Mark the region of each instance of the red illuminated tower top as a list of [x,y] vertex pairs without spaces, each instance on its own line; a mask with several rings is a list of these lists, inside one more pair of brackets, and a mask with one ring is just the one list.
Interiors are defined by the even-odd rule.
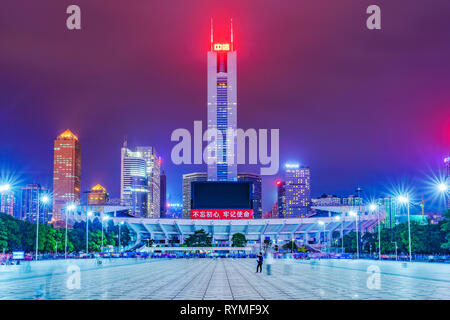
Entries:
[[211,17],[211,51],[220,52],[234,51],[233,27],[233,23],[231,18],[230,22],[230,42],[214,42],[213,31],[213,20]]

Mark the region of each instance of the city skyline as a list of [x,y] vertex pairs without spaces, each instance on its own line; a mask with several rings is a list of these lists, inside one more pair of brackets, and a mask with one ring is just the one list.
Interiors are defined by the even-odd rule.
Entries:
[[[198,2],[191,6],[182,5],[188,25],[173,24],[170,32],[162,27],[163,21],[156,18],[140,37],[154,40],[153,46],[130,44],[137,54],[129,57],[109,38],[103,43],[109,51],[91,45],[97,39],[82,32],[66,44],[70,50],[58,45],[51,51],[44,46],[37,48],[31,38],[24,37],[20,43],[23,49],[37,50],[37,56],[14,55],[13,46],[8,46],[0,55],[0,64],[5,72],[0,77],[4,109],[0,113],[0,135],[9,137],[2,145],[0,156],[2,168],[15,172],[24,184],[35,183],[51,187],[51,142],[58,133],[70,127],[83,143],[81,190],[87,190],[98,184],[104,185],[114,198],[118,197],[120,168],[118,152],[125,134],[132,145],[154,145],[160,153],[167,176],[168,195],[181,204],[181,177],[184,173],[204,171],[204,166],[175,166],[170,161],[170,132],[177,127],[190,127],[193,120],[205,120],[206,66],[204,62],[209,45],[209,15],[214,17],[215,30],[226,30],[222,36],[218,31],[217,40],[229,38],[229,17],[233,17],[236,45],[239,51],[239,126],[244,128],[255,127],[280,127],[281,164],[294,160],[312,168],[312,196],[318,196],[323,193],[352,194],[357,185],[370,187],[382,194],[384,185],[422,182],[424,174],[441,167],[443,157],[448,154],[449,137],[448,78],[450,45],[433,35],[440,29],[426,21],[431,17],[424,3],[408,8],[395,4],[385,4],[385,10],[406,16],[401,24],[388,14],[382,18],[389,27],[389,36],[383,31],[375,35],[362,28],[353,11],[331,4],[337,16],[327,21],[307,19],[306,13],[321,9],[318,4],[288,5],[271,21],[268,7],[252,13],[248,6],[233,2],[220,10],[209,4],[197,13]],[[275,182],[278,176],[263,178],[263,212],[269,210],[276,199]],[[20,23],[24,26],[17,32],[26,32],[29,26],[20,12],[20,5],[16,5],[4,19],[7,31]],[[107,63],[97,62],[94,66],[85,56],[89,54],[105,55],[113,52]],[[47,40],[67,39],[67,34],[59,29],[49,31]],[[44,82],[35,79],[33,71],[44,67],[49,76]],[[122,12],[111,12],[118,17],[130,18],[137,12],[130,7]],[[134,72],[132,77],[120,77],[115,67],[120,60],[122,69]],[[352,31],[351,41],[330,27],[342,24],[340,30]],[[62,82],[57,69],[64,69],[68,74]],[[124,25],[124,35],[135,31],[134,27]],[[97,90],[90,90],[94,84],[89,79],[100,80]],[[99,17],[93,26],[109,25]],[[44,27],[51,28],[56,21],[42,21]],[[178,37],[185,29],[190,31],[188,39]],[[17,63],[23,65],[19,72],[9,67]],[[60,52],[66,58],[46,59]],[[397,38],[406,42],[403,47],[395,46]],[[432,13],[444,12],[449,4],[442,2],[442,9]],[[239,170],[254,172],[256,167],[244,167]],[[304,31],[300,36],[293,29],[290,24]],[[180,69],[184,70],[186,78],[177,77]],[[100,9],[94,4],[87,4],[94,12]],[[390,68],[378,68],[388,60]],[[177,14],[170,13],[168,19],[176,20]],[[292,66],[289,61],[299,61],[299,66]],[[94,48],[87,53],[79,47]],[[406,37],[416,30],[416,38]],[[180,98],[169,93],[178,90]],[[120,37],[119,41],[127,43],[126,37]],[[63,90],[62,83],[73,91]],[[358,51],[365,45],[369,51]],[[113,90],[122,85],[124,90]]]

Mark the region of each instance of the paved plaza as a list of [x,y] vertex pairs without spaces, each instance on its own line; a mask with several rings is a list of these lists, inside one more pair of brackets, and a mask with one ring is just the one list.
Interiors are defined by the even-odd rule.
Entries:
[[[128,259],[105,259],[100,266],[95,260],[80,260],[24,262],[19,266],[0,266],[0,299],[185,299],[189,300],[216,299],[277,299],[288,300],[311,299],[450,299],[450,265],[433,263],[407,263],[391,261],[347,260],[276,260],[272,267],[271,275],[267,274],[266,265],[260,275],[255,273],[256,259],[196,259],[171,260],[157,259],[142,260]],[[371,271],[379,272],[379,276]]]

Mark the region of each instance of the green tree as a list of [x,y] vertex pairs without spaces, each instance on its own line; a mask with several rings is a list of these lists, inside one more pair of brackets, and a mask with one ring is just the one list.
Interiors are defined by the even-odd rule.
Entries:
[[242,233],[234,233],[232,237],[232,247],[245,247],[245,246],[247,242],[245,235]]
[[441,243],[441,248],[448,250],[450,250],[450,210],[447,210],[446,214],[445,212],[443,223],[442,221],[440,228],[444,235],[443,234],[444,240],[442,244]]
[[291,241],[286,242],[282,247],[285,251],[286,250],[293,252],[292,253],[296,251],[297,251],[298,247],[296,243],[296,242],[291,240]]
[[4,221],[0,219],[0,249],[1,251],[5,250],[6,251],[8,247],[8,232],[6,228],[6,225]]
[[208,247],[212,246],[212,237],[203,229],[193,232],[195,233],[189,236],[189,237],[185,239],[185,243],[186,243],[188,247]]

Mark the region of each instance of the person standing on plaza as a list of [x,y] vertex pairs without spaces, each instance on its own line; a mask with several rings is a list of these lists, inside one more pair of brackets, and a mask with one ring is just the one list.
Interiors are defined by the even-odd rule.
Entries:
[[269,250],[267,253],[267,259],[266,263],[267,267],[267,275],[271,275],[271,265],[273,264],[274,260],[272,253]]
[[262,273],[262,269],[263,259],[262,253],[260,252],[257,257],[257,268],[256,273],[260,272],[261,273]]

